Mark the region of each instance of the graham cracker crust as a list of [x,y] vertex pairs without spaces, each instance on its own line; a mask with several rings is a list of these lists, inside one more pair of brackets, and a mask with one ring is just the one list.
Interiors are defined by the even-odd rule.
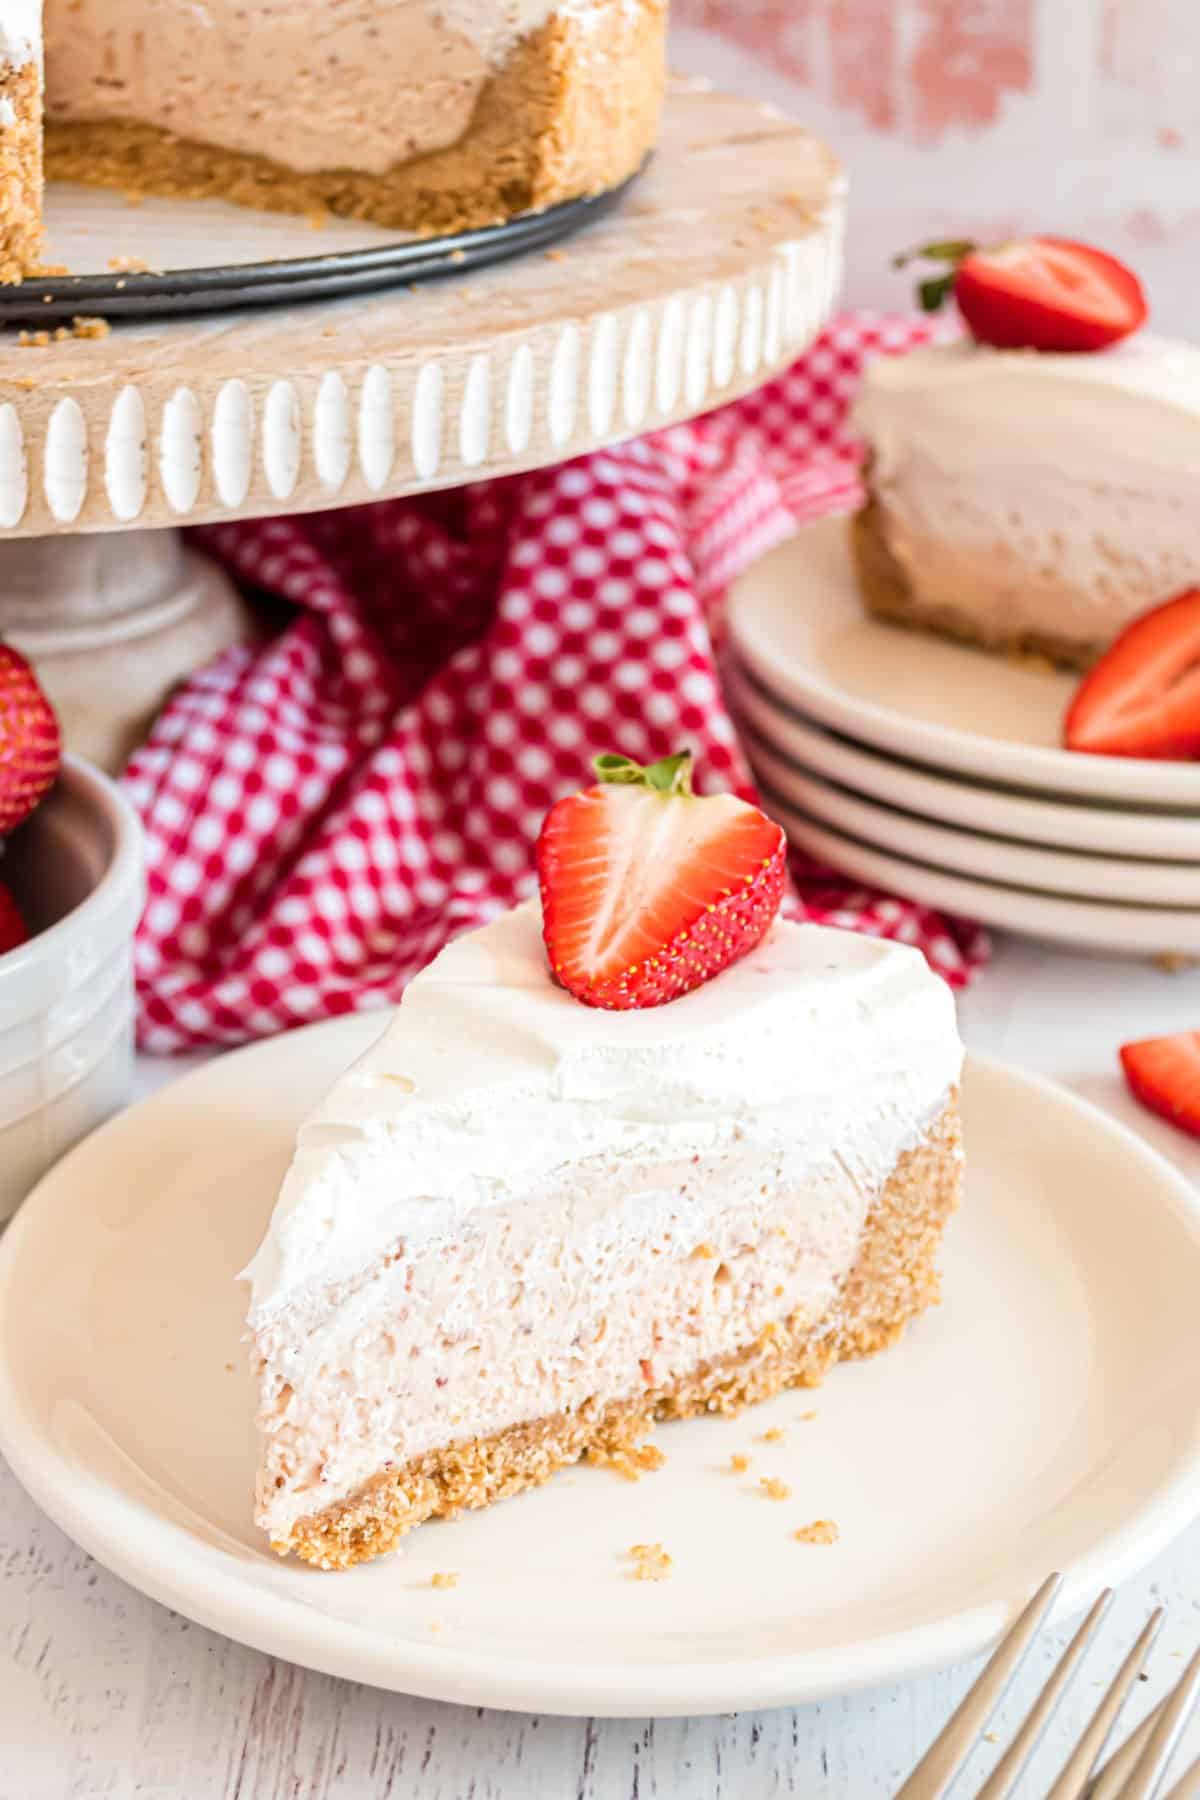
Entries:
[[730,1414],[790,1387],[815,1387],[838,1360],[870,1356],[894,1343],[910,1320],[940,1299],[940,1282],[936,1259],[946,1221],[961,1199],[962,1159],[957,1093],[922,1143],[902,1156],[868,1218],[857,1260],[833,1310],[815,1325],[800,1313],[770,1327],[734,1354],[700,1365],[685,1378],[615,1403],[588,1402],[577,1411],[531,1421],[487,1438],[466,1440],[375,1476],[359,1493],[296,1523],[288,1537],[271,1543],[278,1554],[294,1553],[321,1570],[345,1569],[394,1549],[403,1535],[426,1520],[484,1506],[546,1481],[555,1471],[586,1456],[620,1465],[635,1456],[656,1422],[707,1413]]
[[0,126],[0,283],[15,284],[38,268],[42,249],[42,195],[43,191],[42,102],[37,64],[32,61],[20,67],[5,67],[0,73],[0,100],[10,104],[15,122]]
[[633,5],[607,6],[585,21],[555,16],[519,44],[483,91],[465,135],[453,146],[404,160],[381,176],[340,169],[302,175],[263,158],[196,142],[135,122],[47,122],[47,173],[53,178],[173,197],[215,197],[263,210],[359,218],[390,228],[439,235],[499,223],[519,214],[613,188],[635,172],[653,147],[665,82],[666,0],[636,0]]
[[899,626],[936,635],[1014,659],[1038,661],[1073,670],[1084,671],[1095,662],[1105,646],[1097,641],[1080,641],[1041,632],[986,632],[969,612],[920,599],[887,542],[884,508],[872,497],[850,521],[851,547],[859,586],[868,612],[874,617]]

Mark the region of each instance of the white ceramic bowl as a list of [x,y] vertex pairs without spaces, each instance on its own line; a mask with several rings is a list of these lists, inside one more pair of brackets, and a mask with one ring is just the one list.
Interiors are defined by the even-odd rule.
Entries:
[[8,840],[0,864],[0,877],[11,888],[33,935],[25,945],[0,957],[0,1222],[9,1217],[42,1174],[78,1139],[128,1100],[133,1068],[133,938],[143,901],[143,839],[137,815],[114,784],[84,761],[67,756],[55,786],[28,821]]

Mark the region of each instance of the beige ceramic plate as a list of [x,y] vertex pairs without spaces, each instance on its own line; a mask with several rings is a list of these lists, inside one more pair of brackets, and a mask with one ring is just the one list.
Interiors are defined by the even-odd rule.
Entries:
[[1200,811],[1200,764],[1154,762],[1082,755],[1061,749],[1061,723],[1078,679],[1069,673],[1041,669],[871,620],[863,609],[850,559],[846,520],[834,518],[807,527],[754,566],[730,593],[729,632],[741,660],[768,690],[819,724],[877,749],[945,771],[1042,793],[1081,796],[1109,805],[1140,804]]
[[956,828],[866,798],[809,772],[778,756],[753,735],[747,733],[746,748],[765,796],[798,810],[801,814],[877,847],[969,877],[1092,902],[1186,909],[1194,920],[1200,921],[1200,863],[1160,862],[1062,850],[1014,841],[977,830]]
[[755,684],[730,657],[724,672],[727,691],[739,719],[778,756],[870,799],[941,822],[1009,839],[1079,852],[1200,865],[1200,815],[1141,806],[1107,807],[1082,797],[1056,801],[1031,792],[999,787],[873,750],[810,723]]
[[[966,1203],[947,1238],[945,1303],[884,1357],[838,1370],[817,1395],[788,1395],[735,1421],[703,1420],[661,1429],[666,1466],[634,1486],[586,1468],[478,1515],[417,1531],[403,1555],[342,1575],[316,1573],[266,1552],[250,1521],[253,1397],[240,1342],[242,1295],[233,1278],[261,1233],[299,1116],[379,1027],[365,1018],[308,1029],[212,1063],[120,1117],[75,1152],[40,1186],[0,1245],[0,1446],[31,1493],[63,1528],[110,1569],[166,1605],[250,1645],[341,1676],[441,1699],[539,1711],[636,1715],[698,1713],[800,1701],[902,1677],[982,1650],[1051,1567],[1067,1570],[1065,1611],[1149,1561],[1200,1507],[1200,1341],[1194,1328],[1200,1280],[1200,1209],[1188,1184],[1132,1134],[1043,1082],[982,1059],[969,1063],[964,1096],[970,1173]],[[672,1578],[656,1585],[630,1580],[627,1546],[661,1539],[676,1561]],[[793,1529],[820,1516],[837,1520],[842,1538],[831,1549],[796,1544]],[[757,1487],[765,1473],[791,1484],[791,1499],[773,1504]],[[430,1586],[437,1570],[459,1573],[453,1591]],[[745,1476],[729,1471],[733,1451],[754,1457]]]

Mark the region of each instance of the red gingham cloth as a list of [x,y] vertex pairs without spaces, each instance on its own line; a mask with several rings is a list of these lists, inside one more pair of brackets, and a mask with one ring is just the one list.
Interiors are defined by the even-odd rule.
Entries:
[[[725,585],[801,520],[857,501],[857,457],[844,417],[864,357],[922,342],[929,326],[903,317],[841,316],[794,368],[749,398],[697,421],[555,468],[442,494],[296,518],[229,523],[192,534],[237,580],[294,602],[297,614],[264,649],[232,648],[199,672],[171,701],[124,778],[149,835],[149,898],[136,950],[141,1047],[157,1052],[239,1042],[354,1009],[390,1004],[449,937],[485,921],[532,890],[534,845],[545,811],[560,794],[587,783],[593,753],[614,747],[645,762],[691,744],[701,791],[754,789],[717,681],[712,638]],[[886,898],[797,860],[791,914],[917,944],[951,984],[963,984],[988,956],[984,934],[917,905]]]

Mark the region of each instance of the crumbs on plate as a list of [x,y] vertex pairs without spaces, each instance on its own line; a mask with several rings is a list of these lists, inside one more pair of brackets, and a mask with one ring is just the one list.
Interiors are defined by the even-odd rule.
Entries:
[[839,1533],[836,1523],[828,1519],[820,1519],[812,1522],[794,1531],[793,1536],[796,1541],[807,1544],[822,1545],[832,1545],[838,1541]]
[[661,1581],[668,1577],[673,1566],[671,1557],[660,1542],[633,1545],[628,1553],[635,1563],[631,1578],[640,1581]]

